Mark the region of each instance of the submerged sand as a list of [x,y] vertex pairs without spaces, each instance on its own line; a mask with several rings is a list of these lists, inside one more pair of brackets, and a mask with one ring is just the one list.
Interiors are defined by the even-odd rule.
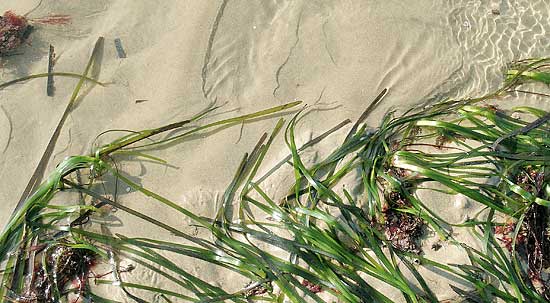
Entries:
[[[312,1],[188,0],[124,1],[44,0],[41,6],[27,16],[31,19],[56,14],[69,14],[73,21],[67,25],[37,25],[29,44],[20,49],[20,55],[3,58],[2,82],[26,75],[47,71],[48,44],[54,44],[58,58],[54,70],[81,73],[97,37],[106,37],[98,79],[112,84],[104,87],[86,85],[85,93],[66,122],[47,171],[66,156],[87,153],[98,134],[109,129],[145,129],[188,118],[214,102],[225,105],[210,120],[228,117],[301,99],[313,109],[299,124],[299,141],[303,142],[348,118],[356,119],[372,99],[384,88],[390,88],[389,94],[366,123],[374,127],[383,113],[392,108],[400,110],[435,99],[481,95],[498,87],[506,63],[514,59],[548,55],[550,16],[547,1],[413,1]],[[170,166],[135,161],[123,162],[121,168],[146,187],[206,216],[215,215],[217,198],[229,183],[244,153],[251,150],[262,133],[275,127],[276,119],[268,119],[244,125],[242,129],[238,126],[196,137],[166,149],[151,152],[168,161]],[[6,221],[33,172],[66,106],[76,80],[57,77],[55,97],[46,97],[46,79],[35,80],[0,90],[0,223]],[[190,230],[187,222],[169,212],[159,214],[157,206],[144,197],[121,188],[119,200],[141,211],[157,214],[166,223]],[[220,276],[212,266],[187,264],[207,278],[218,280],[220,285],[234,289],[241,287],[231,274]],[[121,226],[112,226],[114,231],[126,234],[154,235],[156,231],[140,229],[140,222],[120,214]],[[311,161],[327,153],[345,137],[343,132],[329,138],[304,156]],[[23,15],[35,7],[38,1],[5,0],[0,3],[0,11],[10,10]],[[450,246],[435,252],[427,250],[427,257],[450,262],[465,262],[465,258]],[[421,269],[444,300],[452,295],[445,278]],[[285,171],[267,181],[265,186],[272,195],[286,193]],[[273,164],[288,153],[281,139],[272,149],[265,164]],[[460,221],[473,209],[468,203],[451,201],[455,220]],[[159,277],[139,269],[133,277],[154,285],[163,282]],[[128,58],[118,58],[113,41],[116,37],[121,39]],[[432,196],[434,208],[443,202]],[[532,105],[538,101],[525,100]]]

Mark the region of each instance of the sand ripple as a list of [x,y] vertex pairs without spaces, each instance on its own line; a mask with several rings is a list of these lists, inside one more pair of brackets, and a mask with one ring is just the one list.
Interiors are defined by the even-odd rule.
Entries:
[[[431,1],[424,1],[412,7],[396,0],[385,3],[366,3],[362,1],[260,1],[226,0],[220,6],[212,28],[202,70],[202,90],[205,97],[211,101],[230,101],[239,104],[256,104],[258,100],[283,102],[296,98],[312,103],[325,99],[331,101],[340,100],[348,106],[359,102],[359,106],[349,106],[354,112],[363,107],[365,96],[375,95],[385,87],[396,87],[392,94],[398,99],[397,104],[416,104],[447,80],[448,75],[461,68],[458,51],[451,47],[454,42],[449,34],[449,26],[445,23],[446,11]],[[432,12],[427,17],[426,11]]]
[[453,95],[466,96],[492,91],[500,83],[502,73],[508,62],[519,58],[544,56],[548,52],[547,48],[550,43],[550,38],[547,34],[550,30],[550,16],[548,12],[549,2],[545,0],[536,0],[532,1],[465,1],[453,2],[452,7],[448,6],[447,22],[451,29],[455,42],[461,53],[461,68],[449,84],[447,88],[454,88]]
[[298,42],[299,22],[302,5],[301,1],[229,1],[225,0],[221,5],[213,27],[208,48],[206,52],[202,75],[204,96],[213,101],[217,99],[224,101],[237,99],[252,88],[271,87],[274,95],[279,87],[278,76]]

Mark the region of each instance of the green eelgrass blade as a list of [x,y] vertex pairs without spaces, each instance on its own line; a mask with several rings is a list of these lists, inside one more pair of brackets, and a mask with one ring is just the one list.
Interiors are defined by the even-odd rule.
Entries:
[[[340,129],[351,122],[349,119],[343,121],[337,125],[311,140],[302,145],[298,150],[298,152],[301,152],[308,148],[313,146]],[[255,183],[259,185],[260,184],[276,171],[283,165],[288,162],[292,159],[292,153],[281,160],[271,169],[266,173],[257,179]]]
[[94,282],[100,285],[103,284],[116,285],[122,287],[128,288],[132,288],[144,290],[158,294],[161,294],[185,300],[188,302],[199,302],[199,300],[194,299],[188,296],[175,292],[155,287],[148,286],[134,283],[129,283],[123,282],[121,283],[117,281],[101,280],[99,279]]
[[39,162],[36,168],[20,198],[14,212],[18,210],[33,191],[39,186],[52,153],[65,121],[71,112],[78,97],[78,95],[85,80],[93,65],[97,63],[96,58],[103,44],[104,38],[100,37],[96,42],[89,60],[78,83],[73,91],[65,110],[56,127],[49,141],[44,153]]
[[523,78],[528,78],[528,79],[540,82],[547,84],[550,84],[550,73],[548,72],[527,71],[521,72],[517,70],[511,69],[512,70],[508,70],[506,75],[511,78],[511,77],[519,75]]
[[255,119],[263,117],[298,106],[303,102],[301,100],[292,102],[262,110],[256,112],[222,120],[207,124],[203,126],[200,126],[188,131],[183,133],[166,139],[160,142],[151,143],[133,147],[134,148],[142,148],[155,145],[169,143],[183,138],[204,130],[215,127],[227,125],[233,125],[238,124]]
[[[52,72],[51,75],[56,76],[83,79],[86,81],[99,85],[103,87],[108,84],[101,82],[97,80],[80,74],[65,72]],[[3,89],[12,85],[22,82],[37,78],[48,77],[49,73],[42,73],[38,74],[35,74],[23,77],[6,82],[0,84],[0,89]]]

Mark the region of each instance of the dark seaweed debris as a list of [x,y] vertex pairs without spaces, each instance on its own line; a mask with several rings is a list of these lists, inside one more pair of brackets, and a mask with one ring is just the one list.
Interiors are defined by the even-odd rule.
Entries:
[[303,286],[304,286],[310,291],[314,293],[318,293],[323,291],[322,287],[319,285],[313,283],[308,280],[306,280],[304,279],[301,284]]
[[8,55],[16,49],[27,40],[33,28],[25,17],[16,14],[11,11],[6,11],[0,18],[0,56]]
[[425,224],[422,219],[414,215],[399,211],[399,209],[406,209],[412,207],[411,203],[400,193],[394,191],[389,193],[387,200],[388,205],[383,211],[385,219],[384,228],[384,232],[388,241],[390,241],[392,247],[398,250],[418,254],[423,252],[419,243],[419,239],[423,234],[424,226]]
[[[247,298],[255,296],[260,296],[267,293],[268,291],[272,289],[272,286],[270,282],[265,282],[267,283],[260,284],[247,290],[244,294],[244,297]],[[253,283],[252,281],[245,286],[245,289],[249,288]]]
[[[527,265],[527,278],[532,284],[539,294],[543,295],[545,299],[550,300],[550,278],[544,271],[550,267],[550,227],[549,212],[547,207],[539,204],[533,203],[525,213],[523,221],[515,238],[515,250],[518,254],[519,259],[522,263]],[[543,198],[543,188],[545,184],[545,173],[539,168],[528,166],[519,171],[514,178],[517,184],[525,190],[536,197]],[[499,239],[511,253],[514,249],[514,234],[517,224],[512,222],[506,224],[495,228],[495,233]]]
[[[536,204],[533,204],[525,214],[525,218],[516,237],[515,244],[515,250],[521,263],[527,266],[526,280],[529,280],[538,293],[544,296],[545,300],[550,300],[550,278],[544,271],[550,267],[550,254],[549,215],[547,207]],[[508,223],[505,225],[495,227],[495,233],[498,238],[511,253],[513,251],[514,231],[516,228],[516,223]]]
[[46,260],[45,264],[38,264],[32,276],[31,288],[25,295],[11,299],[11,301],[18,302],[25,302],[48,303],[58,302],[56,297],[67,292],[68,286],[74,287],[79,296],[84,293],[87,286],[87,282],[91,267],[96,263],[97,255],[93,252],[87,249],[73,248],[63,245],[58,245],[53,248],[47,249],[43,253],[47,254]]
[[533,204],[528,211],[525,216],[523,227],[526,237],[523,247],[529,270],[528,275],[533,285],[537,290],[545,299],[550,300],[550,280],[544,272],[544,270],[550,267],[550,238],[548,233],[549,219],[548,208],[537,204]]

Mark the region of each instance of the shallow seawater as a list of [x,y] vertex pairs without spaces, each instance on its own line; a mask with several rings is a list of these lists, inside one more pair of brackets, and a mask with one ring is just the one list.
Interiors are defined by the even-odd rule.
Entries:
[[[54,13],[72,15],[73,23],[61,26],[38,26],[29,45],[23,46],[22,54],[5,60],[0,80],[4,82],[27,74],[46,71],[47,44],[55,44],[59,59],[55,69],[62,71],[81,72],[97,37],[106,36],[99,80],[112,83],[105,87],[88,88],[64,127],[49,166],[50,170],[67,155],[87,153],[98,134],[109,129],[144,129],[188,118],[214,102],[225,105],[210,121],[298,100],[308,104],[312,111],[298,124],[297,141],[305,142],[345,119],[356,120],[375,96],[386,87],[390,92],[366,122],[376,128],[382,115],[390,109],[401,111],[435,100],[479,96],[498,88],[508,61],[521,58],[547,56],[550,43],[550,2],[544,0],[522,1],[423,1],[308,0],[130,1],[45,0],[34,15],[38,17]],[[147,187],[206,217],[215,217],[219,201],[239,164],[243,154],[250,151],[261,135],[274,127],[276,119],[267,119],[198,136],[165,149],[151,151],[154,155],[169,161],[170,167],[149,162],[122,161],[119,168]],[[56,78],[56,97],[46,98],[44,84],[37,80],[0,91],[0,180],[0,223],[6,221],[39,160],[72,92],[76,80]],[[208,238],[208,233],[199,230],[169,211],[161,210],[147,198],[123,186],[117,190],[120,201],[145,213],[155,213],[165,223]],[[94,223],[117,233],[136,236],[161,235],[162,230],[143,230],[142,222],[120,212]],[[211,265],[177,259],[177,263],[190,271],[236,291],[247,281],[233,274],[221,273]],[[346,136],[344,131],[324,140],[320,145],[304,154],[306,161],[313,161],[329,153]],[[269,194],[281,196],[288,190],[285,181],[294,175],[287,167],[264,184]],[[429,282],[440,287],[443,299],[453,296],[447,281],[434,269],[421,269]],[[169,287],[163,277],[139,267],[129,279]],[[0,11],[11,9],[23,14],[34,6],[36,1],[9,0],[0,2]],[[267,158],[266,168],[288,154],[284,141],[278,139]],[[466,258],[448,246],[427,256],[465,263]],[[452,219],[460,221],[475,207],[459,199],[453,203]],[[128,55],[126,59],[117,58],[112,40],[120,37]],[[541,104],[536,98],[525,101],[533,106]],[[344,180],[352,189],[356,179]],[[388,290],[392,298],[399,300],[399,295]],[[167,235],[164,240],[176,240],[175,236]],[[122,290],[113,297],[124,297]]]

